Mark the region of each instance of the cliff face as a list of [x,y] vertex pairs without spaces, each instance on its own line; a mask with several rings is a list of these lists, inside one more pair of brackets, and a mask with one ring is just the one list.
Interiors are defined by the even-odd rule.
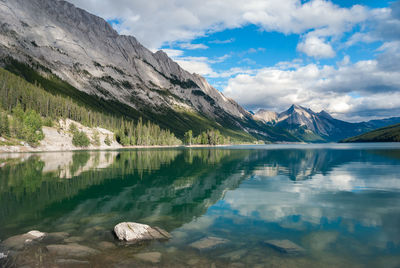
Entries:
[[216,121],[223,126],[228,125],[238,130],[263,135],[263,130],[254,129],[254,121],[251,115],[236,103],[211,86],[204,78],[196,74],[191,74],[183,69],[162,51],[153,53],[142,45],[132,36],[119,35],[106,21],[83,10],[65,1],[53,0],[0,0],[0,55],[3,59],[10,56],[19,61],[34,66],[45,66],[41,69],[50,71],[79,90],[101,98],[126,104],[140,112],[149,111],[156,113],[164,113],[169,110],[190,112]]

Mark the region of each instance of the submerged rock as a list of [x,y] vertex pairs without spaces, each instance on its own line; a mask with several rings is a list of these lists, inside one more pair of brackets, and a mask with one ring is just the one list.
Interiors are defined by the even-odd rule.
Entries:
[[99,253],[100,252],[96,250],[88,247],[77,244],[73,244],[63,245],[59,244],[61,245],[50,245],[46,246],[47,250],[51,253],[57,255],[59,255],[65,257],[76,257],[78,258],[85,257]]
[[84,239],[83,237],[73,236],[74,237],[69,237],[65,239],[64,240],[65,243],[77,243],[83,241]]
[[56,262],[56,264],[61,265],[69,266],[74,265],[88,265],[90,264],[89,261],[85,261],[73,259],[57,259]]
[[228,240],[217,237],[206,237],[190,244],[189,246],[193,248],[197,249],[201,251],[203,250],[207,250],[212,249],[216,247],[226,243],[230,241]]
[[275,249],[281,252],[288,254],[299,254],[304,252],[305,250],[301,247],[293,242],[289,240],[269,240],[264,242],[266,243],[266,244]]
[[244,255],[246,255],[248,251],[245,249],[239,249],[241,250],[237,250],[230,252],[226,253],[220,256],[220,258],[228,259],[232,261],[236,261],[241,259]]
[[108,249],[112,249],[116,248],[116,244],[115,246],[113,243],[105,241],[101,241],[103,242],[98,243],[98,248],[105,250]]
[[163,229],[156,227],[151,227],[148,225],[131,222],[124,222],[118,224],[114,227],[114,231],[119,240],[124,240],[129,242],[133,242],[146,240],[155,240],[170,239],[171,235]]
[[187,261],[187,264],[191,266],[197,265],[200,261],[199,259],[189,259],[191,260]]
[[134,257],[142,261],[154,263],[159,263],[161,260],[161,253],[157,252],[146,252],[148,253],[143,253],[135,254]]
[[21,250],[21,249],[35,241],[39,241],[43,239],[46,235],[45,233],[38,231],[34,230],[24,234],[20,235],[13,236],[7,239],[1,243],[1,246],[5,247],[6,249]]
[[67,238],[69,237],[69,233],[63,232],[56,232],[52,233],[48,233],[45,238],[46,243],[54,243],[62,241]]

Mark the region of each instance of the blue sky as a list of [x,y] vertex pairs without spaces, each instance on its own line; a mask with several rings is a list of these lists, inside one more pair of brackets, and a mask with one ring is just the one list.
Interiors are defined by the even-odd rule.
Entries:
[[74,4],[106,19],[121,33],[135,36],[140,42],[153,51],[162,49],[187,71],[202,74],[216,88],[249,110],[266,109],[277,111],[282,111],[294,103],[311,108],[316,111],[325,110],[342,119],[353,121],[359,121],[400,115],[400,17],[400,1],[370,0],[361,1],[351,0],[248,0],[244,2],[233,0],[176,0],[172,1],[154,0],[150,1],[138,0],[70,0]]

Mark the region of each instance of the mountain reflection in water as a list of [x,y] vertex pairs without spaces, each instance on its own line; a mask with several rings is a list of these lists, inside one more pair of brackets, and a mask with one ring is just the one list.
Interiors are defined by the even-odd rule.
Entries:
[[[120,221],[134,221],[161,227],[172,233],[173,239],[162,247],[172,246],[184,250],[189,243],[206,236],[217,236],[233,241],[237,248],[254,248],[254,252],[265,250],[259,244],[268,239],[288,239],[302,245],[313,258],[321,259],[333,265],[358,264],[381,265],[382,259],[390,259],[390,264],[399,265],[400,229],[400,148],[351,146],[345,148],[339,147],[283,146],[182,149],[156,149],[98,152],[75,152],[5,155],[0,156],[0,239],[35,229],[48,232],[63,231],[91,236],[90,229],[97,226],[109,231]],[[316,260],[306,259],[312,263]]]

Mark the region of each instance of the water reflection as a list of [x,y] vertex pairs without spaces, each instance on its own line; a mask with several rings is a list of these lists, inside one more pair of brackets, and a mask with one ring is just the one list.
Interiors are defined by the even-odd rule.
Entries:
[[[171,246],[189,254],[187,245],[199,238],[212,235],[232,240],[231,251],[251,248],[251,254],[247,252],[247,266],[252,261],[266,262],[265,251],[278,258],[283,257],[261,246],[263,241],[271,239],[289,239],[304,247],[309,255],[303,264],[342,266],[370,263],[380,267],[381,257],[390,258],[395,265],[400,265],[400,228],[400,149],[355,147],[351,148],[290,148],[284,146],[275,148],[265,147],[234,149],[185,149],[135,150],[112,152],[52,153],[25,155],[0,155],[0,239],[35,229],[51,232],[62,231],[80,235],[92,240],[105,239],[104,236],[96,238],[93,230],[111,230],[116,223],[129,220],[160,226],[172,232],[174,239],[156,250],[164,251]],[[205,254],[209,258],[219,260],[219,251]]]

